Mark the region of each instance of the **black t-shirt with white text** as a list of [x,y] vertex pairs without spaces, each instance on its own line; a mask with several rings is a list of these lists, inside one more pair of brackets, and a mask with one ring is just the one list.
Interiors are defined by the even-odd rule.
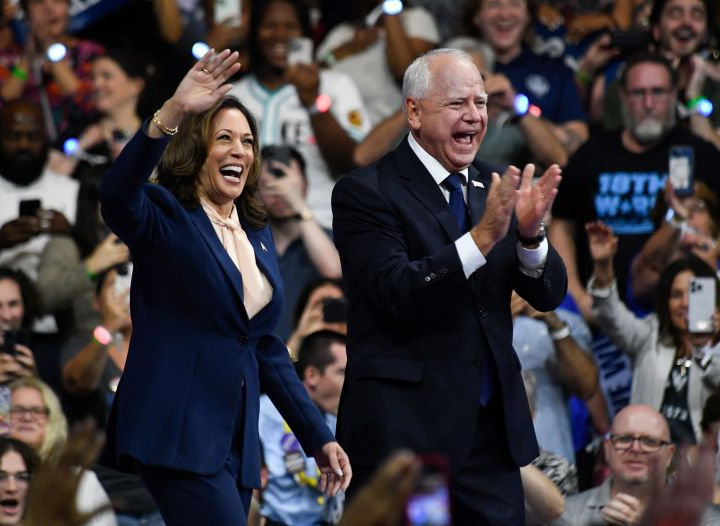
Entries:
[[684,129],[676,127],[658,146],[644,153],[632,153],[622,145],[620,131],[606,132],[593,136],[572,156],[563,172],[563,178],[553,209],[553,216],[575,222],[575,236],[578,270],[583,284],[587,281],[593,269],[584,228],[586,222],[601,220],[612,228],[619,240],[617,253],[615,257],[615,267],[620,295],[625,299],[629,275],[630,263],[654,230],[650,214],[657,196],[662,193],[667,175],[669,150],[674,145],[688,145],[694,148],[694,173],[696,180],[702,180],[720,197],[720,151],[712,144],[703,140]]

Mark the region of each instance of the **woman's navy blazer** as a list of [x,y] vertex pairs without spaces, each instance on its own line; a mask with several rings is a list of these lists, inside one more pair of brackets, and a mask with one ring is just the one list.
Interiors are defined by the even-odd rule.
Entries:
[[241,451],[242,464],[239,483],[244,487],[259,487],[260,445],[257,426],[260,385],[278,408],[309,455],[334,438],[297,377],[283,341],[271,334],[280,315],[283,291],[273,240],[268,227],[256,229],[241,221],[255,252],[257,264],[275,289],[270,303],[250,321],[243,305],[242,276],[226,252],[202,207],[187,211],[165,187],[147,182],[169,140],[149,138],[142,127],[111,167],[100,187],[101,210],[106,223],[129,248],[134,266],[130,296],[133,330],[126,365],[111,409],[104,461],[122,469],[132,469],[132,458],[144,464],[174,468],[202,474],[220,472],[232,446]]

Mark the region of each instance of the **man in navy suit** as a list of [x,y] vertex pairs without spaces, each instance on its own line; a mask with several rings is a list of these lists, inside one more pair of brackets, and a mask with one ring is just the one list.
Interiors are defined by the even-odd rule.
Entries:
[[552,204],[561,178],[559,168],[553,164],[533,186],[534,166],[509,167],[501,177],[482,161],[473,162],[487,128],[486,95],[481,76],[467,53],[443,48],[420,57],[406,70],[403,87],[405,108],[411,132],[398,148],[374,164],[347,175],[337,183],[333,194],[334,238],[340,253],[349,302],[348,331],[348,363],[338,419],[338,438],[353,460],[354,478],[350,490],[360,487],[391,450],[404,446],[420,453],[442,453],[449,461],[453,525],[487,525],[524,525],[523,495],[519,469],[539,455],[517,357],[512,347],[511,291],[515,290],[540,312],[556,308],[566,293],[567,277],[561,260],[545,238],[541,220]]

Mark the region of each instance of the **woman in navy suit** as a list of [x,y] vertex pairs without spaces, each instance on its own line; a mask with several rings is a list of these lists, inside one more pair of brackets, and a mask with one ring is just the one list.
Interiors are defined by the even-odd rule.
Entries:
[[[225,96],[231,87],[224,82],[239,69],[237,54],[226,50],[215,56],[210,51],[189,71],[173,94],[131,140],[106,175],[100,190],[102,212],[107,224],[130,249],[134,266],[130,296],[133,330],[128,356],[109,419],[105,461],[126,470],[137,470],[158,504],[167,525],[245,524],[252,488],[259,487],[258,398],[261,384],[299,439],[305,451],[314,455],[322,471],[321,484],[329,495],[347,487],[352,474],[347,456],[337,443],[294,372],[285,345],[271,333],[280,314],[283,294],[273,241],[257,193],[259,170],[258,135],[253,117],[238,100]],[[158,184],[146,183],[158,162]]]

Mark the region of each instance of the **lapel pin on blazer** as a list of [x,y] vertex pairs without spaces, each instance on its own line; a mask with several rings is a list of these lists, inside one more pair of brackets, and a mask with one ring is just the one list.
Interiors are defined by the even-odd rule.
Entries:
[[474,187],[485,188],[484,184],[483,183],[478,181],[473,180],[471,181]]
[[268,251],[265,245],[261,242],[259,243],[261,247],[261,248],[264,252],[268,252]]

